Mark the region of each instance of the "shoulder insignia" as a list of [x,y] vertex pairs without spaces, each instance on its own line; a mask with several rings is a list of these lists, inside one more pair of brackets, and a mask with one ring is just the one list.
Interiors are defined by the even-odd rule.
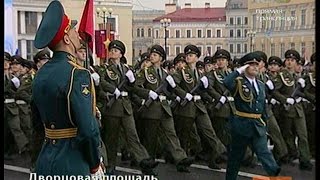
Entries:
[[75,57],[71,55],[67,55],[67,58],[71,61],[75,63],[76,63],[77,58],[75,58]]
[[213,71],[213,73],[217,81],[222,84],[223,82],[222,83],[223,77],[215,71]]
[[280,72],[279,75],[282,81],[285,85],[290,87],[294,85],[295,81],[294,83],[294,80],[290,80],[290,78],[288,77],[284,77],[284,76],[283,72]]
[[90,95],[89,85],[87,84],[82,84],[81,87],[81,91],[84,96],[88,97],[89,93]]
[[190,84],[194,82],[194,80],[192,76],[188,73],[185,72],[185,69],[183,69],[181,70],[182,74],[182,75],[186,83]]
[[149,72],[153,69],[151,68],[146,69],[144,71],[145,77],[148,82],[152,84],[156,84],[157,82],[157,78],[151,73]]

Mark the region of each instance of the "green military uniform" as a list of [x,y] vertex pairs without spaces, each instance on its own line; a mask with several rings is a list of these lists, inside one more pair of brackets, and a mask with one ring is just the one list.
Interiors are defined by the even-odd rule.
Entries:
[[[133,85],[127,82],[121,87],[118,86],[122,81],[126,81],[126,74],[130,69],[126,66],[120,63],[117,65],[110,62],[106,70],[105,74],[101,80],[100,84],[103,91],[107,93],[113,94],[117,92],[121,93],[111,106],[107,107],[106,105],[105,116],[103,123],[102,121],[104,134],[103,133],[102,138],[106,146],[108,157],[108,171],[113,171],[115,167],[116,163],[117,153],[120,135],[120,128],[123,128],[125,138],[129,152],[133,154],[134,158],[137,160],[141,167],[143,172],[150,173],[146,171],[148,171],[157,165],[151,160],[149,155],[145,147],[141,144],[138,136],[136,130],[135,123],[133,117],[133,112],[130,98]],[[121,53],[124,54],[125,50],[124,44],[121,41],[115,40],[109,44],[109,49],[114,48],[120,49]]]
[[[266,119],[265,108],[265,87],[263,82],[254,79],[250,81],[246,76],[240,75],[238,69],[225,77],[224,84],[233,95],[236,110],[234,115],[231,116],[229,121],[230,125],[231,139],[230,151],[229,152],[226,176],[226,180],[233,180],[237,179],[238,172],[240,167],[240,163],[244,156],[247,146],[251,145],[253,151],[255,152],[263,167],[269,175],[274,176],[280,173],[280,168],[276,163],[271,152],[269,150],[267,146],[266,126],[265,123]],[[253,53],[249,53],[240,59],[239,64],[243,65],[251,63],[257,63],[258,56]],[[256,89],[251,82],[256,84]]]
[[[145,131],[147,135],[145,138],[145,145],[149,152],[150,152],[151,156],[155,157],[157,149],[157,140],[159,136],[165,138],[162,141],[174,159],[177,166],[178,171],[180,171],[180,164],[184,164],[187,159],[187,156],[184,150],[181,148],[180,143],[175,131],[174,126],[173,118],[171,109],[167,99],[166,93],[168,85],[167,85],[158,93],[158,99],[154,100],[150,105],[151,106],[145,108],[141,115],[141,119],[143,119]],[[149,99],[149,92],[154,91],[158,88],[164,83],[166,83],[165,79],[168,75],[164,68],[152,66],[141,71],[137,76],[135,84],[135,88],[134,92],[141,97],[145,99]],[[154,45],[151,49],[151,53],[156,53],[164,58],[165,53],[162,47],[158,45]],[[191,163],[189,161],[188,167]]]
[[[196,91],[192,93],[193,99],[187,102],[185,106],[178,104],[175,110],[176,120],[176,126],[177,134],[180,140],[182,146],[186,151],[188,148],[188,143],[190,132],[192,128],[195,122],[197,128],[202,135],[209,144],[212,149],[212,152],[209,166],[216,168],[215,161],[223,152],[226,152],[226,148],[217,137],[213,128],[204,103],[201,99],[201,95],[204,89],[199,90],[204,87],[199,87]],[[177,85],[174,89],[175,94],[176,94],[183,100],[190,91],[200,82],[201,74],[195,69],[191,69],[188,65],[184,69],[178,70],[174,75],[174,80]],[[185,53],[192,53],[197,54],[198,58],[200,53],[197,47],[192,45],[188,45],[185,49]]]
[[98,149],[99,143],[99,128],[95,116],[95,96],[94,85],[89,71],[77,65],[75,57],[67,52],[61,51],[55,51],[56,43],[61,42],[64,34],[69,32],[76,33],[72,28],[76,25],[76,21],[71,21],[69,17],[64,14],[64,10],[62,4],[58,1],[52,1],[47,8],[36,34],[35,41],[35,47],[41,49],[49,45],[53,52],[53,57],[37,73],[33,81],[32,90],[31,107],[35,133],[41,133],[45,128],[45,140],[38,158],[35,172],[37,176],[42,175],[46,176],[61,175],[90,176],[91,173],[96,173],[100,164],[100,159],[101,155]]
[[[280,128],[282,132],[283,137],[286,142],[288,150],[289,156],[294,157],[297,152],[296,151],[295,137],[294,132],[298,135],[298,144],[300,164],[300,168],[309,170],[312,169],[312,165],[310,163],[310,153],[307,134],[305,115],[303,109],[301,102],[301,97],[291,97],[297,85],[297,81],[295,78],[295,74],[290,72],[286,69],[282,69],[278,76],[274,79],[275,89],[273,93],[275,99],[279,101],[283,105],[279,107],[283,113],[283,118],[278,120]],[[300,59],[298,52],[294,50],[288,50],[285,54],[286,58],[289,57]],[[294,104],[292,105],[287,104],[288,98],[296,98]],[[285,105],[289,107],[286,110]]]

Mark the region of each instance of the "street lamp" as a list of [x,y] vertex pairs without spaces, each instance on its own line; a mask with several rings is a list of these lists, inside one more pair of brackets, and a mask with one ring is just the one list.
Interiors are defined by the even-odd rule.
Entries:
[[253,52],[253,38],[255,37],[256,33],[255,31],[249,30],[249,32],[247,32],[247,35],[250,39],[250,52]]
[[164,27],[164,31],[165,29],[164,33],[165,47],[165,51],[167,55],[167,48],[166,50],[167,46],[167,32],[166,34],[167,30],[167,27],[169,27],[171,22],[171,19],[169,18],[164,18],[160,20],[161,26]]

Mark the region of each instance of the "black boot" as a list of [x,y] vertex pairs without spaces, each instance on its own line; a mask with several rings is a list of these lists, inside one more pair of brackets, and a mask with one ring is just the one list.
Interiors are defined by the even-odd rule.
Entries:
[[219,170],[222,168],[217,164],[214,162],[216,161],[213,161],[209,163],[208,167],[212,169],[216,169]]
[[140,167],[143,169],[152,169],[156,167],[157,165],[158,167],[159,162],[157,162],[153,159],[151,158],[147,158],[149,159],[145,159],[140,162]]

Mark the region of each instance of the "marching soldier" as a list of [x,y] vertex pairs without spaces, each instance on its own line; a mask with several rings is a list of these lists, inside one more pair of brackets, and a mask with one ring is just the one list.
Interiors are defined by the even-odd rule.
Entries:
[[316,149],[315,148],[316,144],[315,139],[315,119],[316,113],[315,115],[316,105],[316,98],[315,94],[316,90],[316,58],[315,53],[311,56],[310,60],[311,64],[310,72],[305,76],[306,87],[304,89],[305,98],[303,98],[305,109],[304,107],[306,118],[306,122],[308,134],[308,139],[310,151],[312,157],[315,158]]
[[[302,170],[307,170],[311,171],[313,166],[310,161],[310,152],[309,148],[307,132],[305,116],[301,102],[301,88],[303,89],[305,86],[305,80],[301,78],[296,77],[295,71],[295,67],[300,58],[300,56],[298,52],[294,50],[287,50],[285,53],[285,68],[281,70],[281,71],[274,80],[275,88],[274,93],[273,91],[274,98],[282,104],[280,107],[283,114],[283,118],[278,119],[280,128],[284,139],[287,144],[288,151],[289,157],[291,161],[298,157],[300,162],[299,167]],[[295,132],[298,137],[298,141],[299,157],[297,150],[295,142]]]
[[179,53],[174,59],[174,64],[176,68],[176,70],[180,70],[186,66],[186,55],[183,53]]
[[199,61],[196,63],[196,67],[200,74],[204,74],[205,72],[205,63],[201,61]]
[[[255,51],[256,54],[261,57],[257,60],[259,61],[259,66],[258,64],[259,70],[258,79],[266,85],[265,93],[266,95],[266,113],[267,117],[266,121],[267,127],[267,131],[269,134],[274,144],[273,154],[278,163],[278,164],[285,163],[286,164],[288,151],[280,129],[272,110],[272,104],[276,104],[276,100],[272,98],[272,92],[274,89],[274,85],[271,79],[267,74],[266,72],[268,64],[267,61],[267,56],[264,52],[260,51]],[[269,60],[270,63],[274,63],[280,60],[281,63],[281,59],[275,56],[272,56]]]
[[79,36],[78,32],[74,28],[77,22],[72,20],[64,13],[64,9],[62,5],[59,1],[52,1],[47,8],[37,31],[35,39],[35,47],[41,49],[48,46],[53,52],[53,56],[37,73],[32,86],[32,93],[31,106],[35,132],[39,133],[45,129],[45,140],[38,158],[35,171],[36,175],[50,176],[57,175],[72,175],[86,177],[91,175],[98,176],[103,176],[103,164],[100,163],[101,155],[98,148],[99,144],[99,128],[95,118],[95,92],[93,83],[89,71],[76,64],[76,59],[77,49],[80,48]]
[[132,90],[135,79],[133,72],[126,66],[119,61],[125,55],[125,46],[120,40],[112,40],[108,47],[110,60],[106,70],[105,74],[101,80],[101,87],[104,92],[112,94],[112,96],[108,103],[114,98],[113,104],[106,104],[106,115],[103,124],[103,132],[102,139],[106,145],[108,157],[108,166],[107,170],[112,174],[114,171],[116,163],[117,153],[120,135],[120,128],[123,128],[124,134],[129,152],[132,153],[138,162],[143,173],[148,174],[154,174],[153,170],[158,164],[149,155],[145,148],[141,143],[137,134],[135,125],[130,97],[129,97]]
[[230,123],[231,141],[226,174],[226,180],[236,180],[240,166],[241,160],[243,159],[247,146],[251,145],[253,150],[262,164],[266,172],[271,176],[276,176],[280,173],[280,168],[277,164],[267,146],[266,126],[265,121],[266,121],[265,106],[265,88],[264,83],[256,79],[258,72],[258,62],[259,56],[254,53],[249,53],[241,58],[239,62],[241,66],[224,78],[224,83],[227,88],[234,96],[234,100],[236,111],[230,118],[229,123]]
[[49,50],[45,49],[43,50],[42,50],[36,53],[36,54],[33,59],[35,64],[36,64],[38,70],[47,62],[51,59]]
[[[201,54],[201,53],[197,47],[193,45],[189,45],[185,47],[184,52],[186,55],[186,61],[188,65],[181,69],[177,71],[174,75],[174,80],[176,84],[176,87],[173,87],[175,94],[181,98],[180,102],[175,110],[176,118],[176,126],[177,134],[180,140],[182,146],[185,150],[189,149],[188,144],[191,128],[192,129],[195,122],[197,128],[203,135],[205,139],[209,144],[212,149],[212,153],[209,162],[209,167],[213,169],[220,169],[220,168],[215,161],[222,153],[226,151],[225,147],[221,142],[216,135],[211,123],[204,103],[201,99],[201,94],[208,86],[208,78],[199,73],[196,68],[196,63]],[[185,102],[187,104],[180,104]]]

